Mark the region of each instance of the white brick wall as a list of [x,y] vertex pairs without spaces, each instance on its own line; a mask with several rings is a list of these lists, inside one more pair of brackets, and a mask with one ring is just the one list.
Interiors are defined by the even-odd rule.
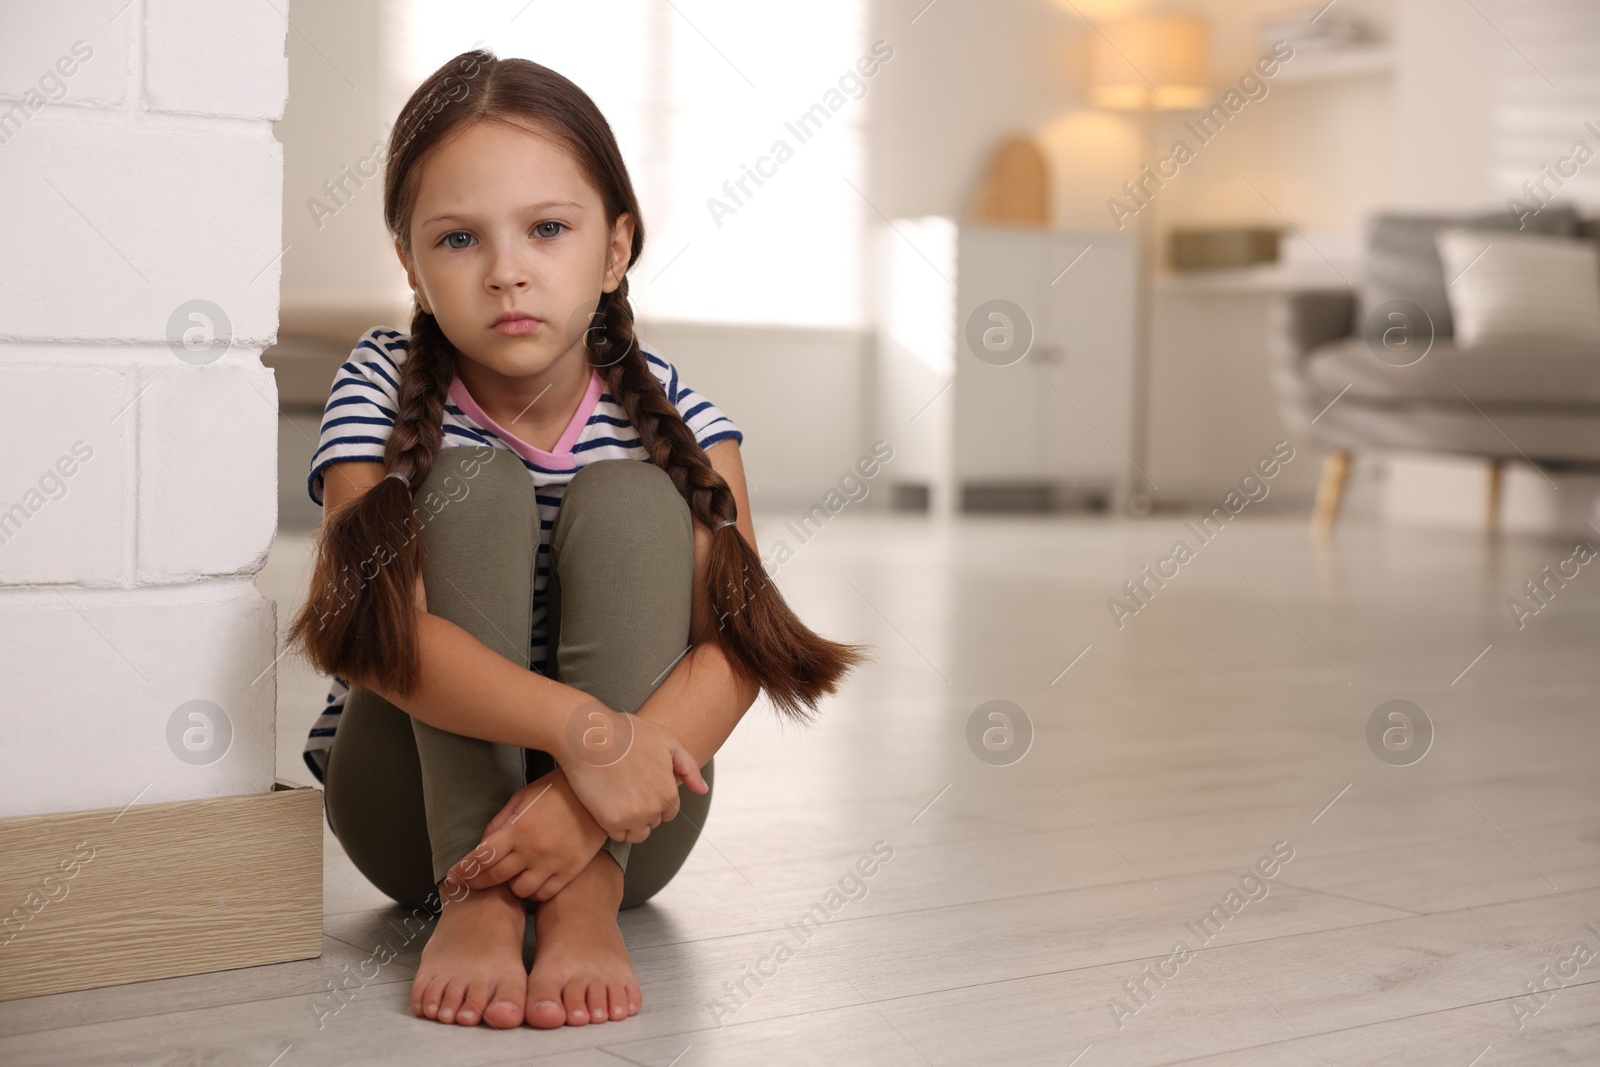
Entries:
[[0,471],[0,817],[268,790],[274,778],[276,607],[253,583],[276,531],[276,386],[259,353],[276,340],[281,247],[282,150],[271,127],[283,112],[287,86],[285,5],[249,0],[87,0],[61,5],[0,3],[0,202],[8,206],[0,233],[0,396],[7,398],[7,440]]

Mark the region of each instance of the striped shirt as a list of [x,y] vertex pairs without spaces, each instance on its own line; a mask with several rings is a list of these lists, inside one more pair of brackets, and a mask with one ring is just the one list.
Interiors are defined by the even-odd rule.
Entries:
[[[579,468],[591,462],[619,458],[650,460],[624,410],[609,393],[599,372],[592,368],[588,389],[553,451],[540,450],[515,437],[486,414],[467,390],[459,375],[453,376],[443,410],[441,447],[484,445],[516,453],[532,478],[540,521],[540,544],[537,550],[529,661],[541,674],[547,664],[545,591],[550,567],[550,537],[566,486]],[[408,347],[408,335],[377,326],[365,334],[336,373],[322,419],[319,444],[311,460],[307,485],[310,498],[321,506],[324,473],[331,464],[349,461],[383,462],[384,447],[397,416],[397,388]],[[743,433],[720,409],[681,382],[676,368],[641,341],[640,346],[648,365],[703,449],[727,438],[742,443]],[[311,729],[302,755],[315,778],[322,782],[343,706],[351,688],[335,674],[322,711]]]

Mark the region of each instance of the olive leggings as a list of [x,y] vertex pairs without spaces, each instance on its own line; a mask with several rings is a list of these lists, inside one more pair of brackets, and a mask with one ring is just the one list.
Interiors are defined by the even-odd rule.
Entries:
[[[620,712],[637,712],[688,647],[693,569],[692,520],[686,503],[666,473],[648,461],[600,460],[580,468],[567,487],[551,534],[546,673]],[[371,691],[356,685],[347,697],[325,772],[325,810],[331,829],[357,868],[382,892],[406,906],[440,910],[437,889],[448,869],[482,842],[486,825],[518,789],[556,768],[549,753],[454,734],[412,717]],[[518,665],[528,666],[540,518],[532,480],[516,453],[481,447],[444,447],[414,497],[422,526],[423,574],[429,613],[445,618]],[[679,816],[660,823],[642,843],[603,843],[625,872],[622,909],[639,905],[659,891],[681,867],[704,825],[712,794],[697,794],[679,784]],[[714,768],[709,760],[701,772],[711,785]]]

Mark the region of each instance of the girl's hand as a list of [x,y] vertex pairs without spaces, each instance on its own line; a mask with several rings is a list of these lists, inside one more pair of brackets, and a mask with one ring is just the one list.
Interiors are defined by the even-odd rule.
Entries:
[[612,711],[598,701],[590,701],[574,712],[568,729],[566,758],[559,760],[573,792],[611,840],[641,843],[661,821],[673,819],[678,811],[678,780],[682,780],[692,791],[703,794],[709,790],[692,755],[669,728],[639,716]]
[[601,848],[607,835],[573,793],[564,772],[558,768],[517,791],[486,827],[482,843],[450,869],[447,879],[456,884],[480,890],[504,883],[520,898],[548,901],[578,875]]

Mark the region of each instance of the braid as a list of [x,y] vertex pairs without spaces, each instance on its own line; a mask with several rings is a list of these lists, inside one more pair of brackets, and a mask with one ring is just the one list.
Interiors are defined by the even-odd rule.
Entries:
[[387,471],[403,473],[413,491],[428,476],[442,443],[442,423],[445,399],[453,369],[453,350],[434,317],[418,308],[414,308],[407,355],[398,384],[398,408],[396,421],[385,446],[384,460]]
[[[625,409],[653,463],[667,472],[686,500],[693,516],[708,526],[737,517],[737,505],[731,489],[717,471],[651,370],[635,336],[633,314],[626,293],[628,282],[626,276],[607,302],[602,328],[589,334],[602,333],[604,338],[596,348],[602,355],[602,363],[609,362],[605,374],[611,394]],[[618,359],[613,353],[619,350],[625,353]]]
[[716,638],[737,673],[765,690],[780,711],[792,718],[807,722],[822,696],[833,692],[845,671],[865,660],[869,646],[836,643],[813,633],[797,618],[767,577],[758,554],[730,521],[737,518],[738,505],[730,486],[715,468],[648,364],[635,336],[633,311],[627,297],[628,280],[625,274],[614,293],[605,296],[602,323],[587,335],[597,369],[603,367],[609,391],[625,411],[651,461],[667,473],[688,504],[691,515],[712,530],[708,599],[719,621]]
[[[384,448],[384,467],[405,476],[405,486],[387,477],[325,518],[306,602],[290,627],[288,639],[303,648],[312,664],[323,674],[340,674],[354,684],[385,683],[403,695],[412,692],[419,678],[414,590],[422,568],[422,540],[418,534],[413,492],[430,473],[442,441],[443,410],[455,354],[434,318],[419,307],[414,310],[407,356],[400,370],[397,419]],[[378,564],[370,577],[364,571],[369,563]]]

